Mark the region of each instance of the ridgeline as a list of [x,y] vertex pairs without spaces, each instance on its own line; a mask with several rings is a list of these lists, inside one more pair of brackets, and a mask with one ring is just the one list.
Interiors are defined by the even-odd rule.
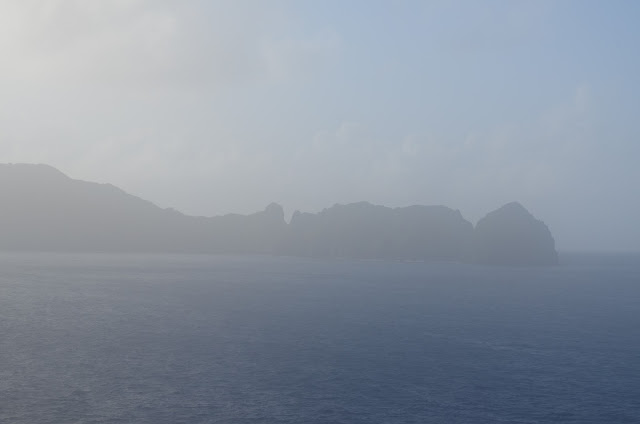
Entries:
[[519,203],[510,203],[490,213],[474,226],[463,218],[460,212],[443,206],[414,206],[393,209],[364,202],[332,206],[316,214],[295,212],[289,224],[285,222],[283,208],[272,203],[263,211],[248,215],[231,214],[213,217],[195,217],[185,215],[172,209],[162,209],[147,201],[131,195],[109,184],[101,184],[72,179],[48,165],[1,164],[0,169],[0,249],[22,251],[164,252],[195,253],[260,254],[337,258],[442,261],[454,261],[498,265],[556,265],[558,260],[554,239],[546,225],[534,217]]

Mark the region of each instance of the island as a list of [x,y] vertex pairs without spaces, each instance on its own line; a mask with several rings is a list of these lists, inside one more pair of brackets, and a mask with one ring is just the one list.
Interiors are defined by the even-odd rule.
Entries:
[[488,214],[475,225],[464,219],[460,211],[443,206],[413,206],[393,208],[363,202],[335,205],[315,214],[296,211],[287,224],[282,206],[272,203],[262,211],[247,215],[231,214],[212,217],[189,216],[172,209],[164,209],[109,184],[102,184],[72,179],[51,166],[39,164],[0,164],[0,194],[2,201],[0,212],[0,250],[43,251],[144,252],[261,254],[332,258],[469,262],[490,265],[554,265],[559,262],[554,240],[547,226],[535,218],[520,203],[510,203]]

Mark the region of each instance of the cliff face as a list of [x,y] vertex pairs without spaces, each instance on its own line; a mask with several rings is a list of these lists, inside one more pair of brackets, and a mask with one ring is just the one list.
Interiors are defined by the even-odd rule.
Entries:
[[516,202],[512,202],[488,214],[477,223],[473,235],[473,261],[477,263],[499,265],[556,265],[558,261],[558,255],[555,249],[555,242],[547,226],[541,221],[532,216],[524,207]]
[[379,259],[458,260],[462,258],[472,234],[472,225],[464,219],[459,212],[442,206],[412,206],[404,208],[391,208],[362,202],[344,205],[336,205],[317,214],[295,212],[292,218],[287,239],[286,250],[292,254],[310,256]]
[[272,203],[263,211],[248,215],[231,214],[212,218],[187,216],[171,209],[163,209],[110,185],[75,180],[46,165],[0,165],[0,249],[6,250],[229,253],[282,254],[296,256],[378,259],[470,261],[486,264],[525,265],[551,265],[557,263],[554,241],[546,225],[536,219],[517,203],[508,204],[480,220],[475,228],[458,211],[442,206],[414,206],[393,209],[364,202],[333,206],[317,214],[295,212],[290,224],[286,224],[282,207]]

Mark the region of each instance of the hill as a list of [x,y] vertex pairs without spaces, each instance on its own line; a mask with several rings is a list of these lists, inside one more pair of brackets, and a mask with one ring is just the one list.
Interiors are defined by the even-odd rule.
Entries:
[[333,206],[316,214],[295,212],[289,224],[285,223],[283,207],[272,203],[263,211],[248,215],[232,214],[214,217],[195,217],[185,215],[172,209],[164,209],[110,185],[72,179],[49,165],[13,164],[0,164],[0,249],[32,251],[156,252],[259,254],[275,254],[299,256],[368,259],[470,261],[479,263],[502,265],[552,265],[558,263],[554,241],[546,225],[535,218],[518,203],[510,203],[484,217],[475,227],[464,219],[460,211],[441,206],[412,206],[400,208],[390,208],[363,202]]

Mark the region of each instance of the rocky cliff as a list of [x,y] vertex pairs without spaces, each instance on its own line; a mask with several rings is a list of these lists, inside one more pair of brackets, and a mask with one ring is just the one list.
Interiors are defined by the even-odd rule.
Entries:
[[152,203],[131,195],[109,184],[99,184],[72,179],[48,165],[0,165],[0,250],[149,252],[233,253],[272,254],[317,257],[371,259],[469,261],[485,264],[512,265],[552,265],[557,263],[554,241],[546,225],[535,218],[518,203],[511,203],[489,214],[474,227],[458,211],[442,206],[412,206],[401,208],[391,208],[363,202],[333,206],[316,214],[296,212],[287,225],[281,205],[271,204],[263,211],[248,215],[232,214],[214,217],[189,217],[171,209],[162,209]]
[[556,265],[558,261],[558,255],[555,249],[555,242],[547,226],[528,212],[524,207],[516,202],[512,202],[490,213],[477,222],[473,234],[473,261],[477,263],[499,265]]

